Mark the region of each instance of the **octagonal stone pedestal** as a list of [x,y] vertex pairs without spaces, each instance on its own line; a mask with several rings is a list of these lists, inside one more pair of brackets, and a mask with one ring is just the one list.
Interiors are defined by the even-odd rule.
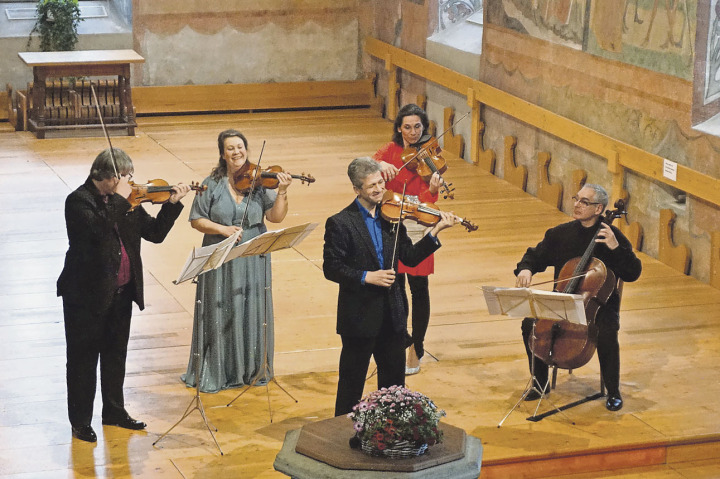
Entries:
[[456,427],[440,423],[445,437],[442,443],[430,447],[424,455],[406,459],[393,459],[369,456],[358,449],[350,449],[349,440],[354,434],[351,420],[344,416],[333,418],[308,424],[299,429],[292,430],[287,433],[281,450],[276,457],[274,464],[276,470],[296,479],[332,479],[336,478],[351,479],[432,479],[440,478],[465,479],[476,479],[480,474],[482,451],[480,439],[466,435],[465,431]]

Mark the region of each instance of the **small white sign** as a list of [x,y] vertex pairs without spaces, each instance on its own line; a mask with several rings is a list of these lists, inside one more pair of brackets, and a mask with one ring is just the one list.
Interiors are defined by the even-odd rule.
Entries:
[[673,181],[677,181],[677,163],[664,158],[663,163],[663,176]]

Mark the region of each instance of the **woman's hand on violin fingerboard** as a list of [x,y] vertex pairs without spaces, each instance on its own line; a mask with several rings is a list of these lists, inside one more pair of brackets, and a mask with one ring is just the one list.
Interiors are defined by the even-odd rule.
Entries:
[[533,274],[530,270],[524,269],[519,272],[516,279],[516,287],[528,287],[531,283]]
[[174,204],[181,200],[191,189],[190,185],[186,185],[182,183],[179,183],[171,188],[173,192],[170,197],[169,201]]
[[399,172],[398,168],[393,165],[388,163],[384,161],[379,162],[381,169],[381,174],[383,178],[386,182],[391,180],[395,178],[395,177]]
[[391,287],[395,280],[396,275],[394,270],[390,269],[391,270],[385,270],[367,271],[365,278],[365,283],[388,288]]
[[278,193],[286,192],[288,188],[292,182],[293,179],[290,173],[284,172],[277,172],[278,186]]
[[442,179],[439,173],[435,172],[431,177],[428,186],[428,190],[432,195],[436,195],[438,192],[442,183]]

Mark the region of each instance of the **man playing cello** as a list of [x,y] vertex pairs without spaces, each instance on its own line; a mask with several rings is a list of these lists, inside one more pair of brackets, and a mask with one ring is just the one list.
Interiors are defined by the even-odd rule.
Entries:
[[[586,184],[574,197],[573,221],[549,229],[541,242],[527,250],[514,272],[517,277],[516,286],[527,287],[531,285],[533,275],[546,270],[548,266],[554,266],[554,279],[558,279],[559,272],[568,260],[582,256],[598,230],[593,256],[598,259],[622,281],[631,282],[637,280],[640,275],[642,267],[628,239],[615,227],[602,222],[600,218],[608,203],[608,193],[600,185]],[[598,328],[597,349],[602,378],[608,392],[606,408],[611,411],[620,410],[624,404],[619,390],[619,375],[620,363],[618,338],[620,294],[614,289],[606,303],[598,310],[595,319]],[[535,379],[547,393],[548,386],[548,365],[536,357],[534,364]],[[533,328],[533,318],[524,318],[522,325],[522,332],[528,359],[533,359],[529,344]],[[540,393],[533,389],[524,399],[529,400],[539,399]]]

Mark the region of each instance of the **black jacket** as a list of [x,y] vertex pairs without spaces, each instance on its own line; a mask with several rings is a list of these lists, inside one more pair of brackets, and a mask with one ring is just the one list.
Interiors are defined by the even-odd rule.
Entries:
[[[392,319],[397,331],[399,327],[405,328],[408,312],[407,297],[405,292],[396,281],[389,289],[382,287],[361,283],[363,272],[379,270],[380,266],[370,234],[357,204],[353,203],[326,221],[325,234],[323,271],[326,278],[339,284],[339,291],[337,311],[337,334],[355,337],[373,337],[377,335],[382,324],[385,306],[389,300]],[[397,257],[406,265],[415,266],[441,246],[427,235],[414,246],[407,235],[405,227],[400,223]],[[393,225],[383,219],[381,223],[385,269],[391,269],[394,241]]]
[[[562,268],[568,260],[582,256],[600,226],[600,220],[590,228],[586,228],[577,220],[559,225],[547,230],[542,241],[535,246],[528,249],[514,271],[516,276],[522,269],[528,269],[533,274],[545,271],[551,265],[554,269],[554,277],[556,281]],[[642,270],[641,262],[634,253],[630,242],[617,227],[611,226],[619,245],[615,250],[610,250],[605,244],[599,243],[594,247],[593,256],[601,261],[615,274],[616,278],[621,279],[625,282],[631,282],[638,279]],[[600,316],[606,315],[617,321],[620,305],[620,298],[618,293],[615,289],[608,300],[607,305],[598,312]]]
[[164,203],[156,219],[152,217],[140,206],[128,213],[131,204],[119,194],[109,196],[107,204],[89,177],[85,183],[67,197],[65,205],[65,216],[69,245],[63,270],[57,282],[57,294],[69,303],[83,304],[101,311],[109,305],[117,288],[117,279],[121,256],[120,237],[129,257],[133,289],[133,299],[142,311],[144,307],[142,262],[140,252],[142,238],[158,244],[164,240],[183,208],[181,203]]

